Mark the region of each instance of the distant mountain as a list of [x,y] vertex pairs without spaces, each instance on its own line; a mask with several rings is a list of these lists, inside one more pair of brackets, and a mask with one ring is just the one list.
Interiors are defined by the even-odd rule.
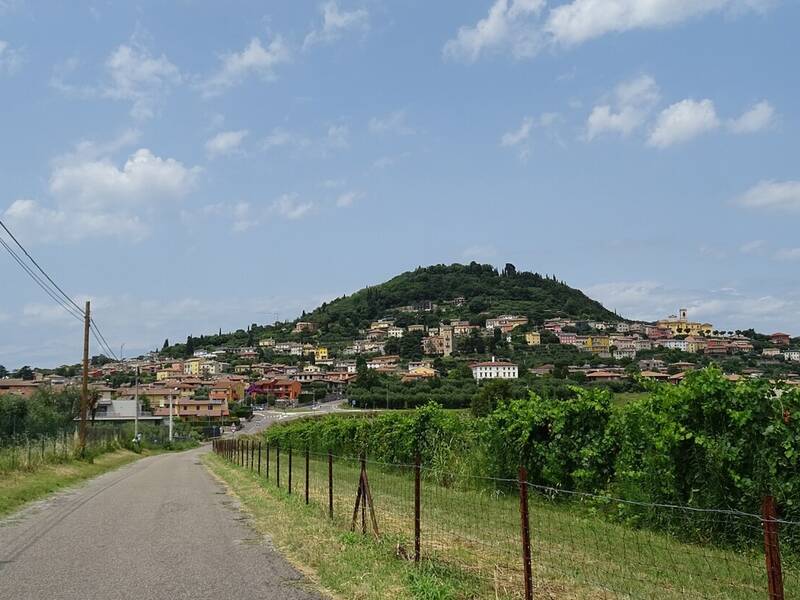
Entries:
[[[416,314],[424,314],[428,303],[437,304],[439,314],[445,312],[447,317],[477,321],[488,316],[511,313],[527,316],[532,323],[538,323],[547,318],[568,317],[578,320],[595,320],[618,321],[622,319],[579,290],[571,287],[553,277],[518,270],[509,263],[501,272],[492,266],[473,262],[468,265],[459,264],[430,266],[403,273],[384,283],[367,287],[352,294],[322,305],[301,318],[318,323],[320,333],[330,332],[343,334],[367,327],[372,320],[391,314],[398,316],[408,315],[412,307],[419,309]],[[464,299],[461,305],[454,304],[455,299]],[[414,321],[410,315],[402,320]],[[442,316],[433,311],[431,317]]]

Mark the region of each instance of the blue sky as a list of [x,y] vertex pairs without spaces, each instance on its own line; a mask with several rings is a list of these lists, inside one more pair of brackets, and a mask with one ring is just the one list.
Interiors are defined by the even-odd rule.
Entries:
[[[72,296],[92,299],[97,320],[112,345],[128,355],[194,334],[295,317],[301,310],[423,264],[476,260],[554,274],[629,317],[655,319],[687,305],[691,315],[724,327],[800,333],[800,240],[796,235],[800,205],[798,70],[800,6],[794,1],[766,0],[472,0],[457,3],[379,0],[275,3],[143,2],[34,3],[23,0],[0,0],[0,216]],[[6,257],[0,257],[0,365],[53,365],[80,360],[81,325],[60,310]]]

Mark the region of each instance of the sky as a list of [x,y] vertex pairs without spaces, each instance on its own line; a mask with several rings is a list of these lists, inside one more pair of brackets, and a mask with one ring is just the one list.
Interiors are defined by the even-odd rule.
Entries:
[[[112,347],[128,357],[192,335],[297,317],[302,310],[422,265],[476,260],[554,275],[630,318],[655,320],[687,306],[690,316],[723,328],[800,333],[800,136],[799,3],[787,0],[464,0],[457,2],[346,0],[278,2],[43,2],[0,0],[0,217],[60,285],[79,302],[91,298],[93,315]],[[10,368],[79,362],[83,326],[50,300],[4,252],[0,257],[0,363]]]

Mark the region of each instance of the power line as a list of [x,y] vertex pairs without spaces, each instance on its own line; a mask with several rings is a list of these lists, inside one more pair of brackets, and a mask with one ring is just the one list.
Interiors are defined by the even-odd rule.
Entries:
[[[81,321],[83,320],[85,315],[84,311],[50,276],[31,255],[3,222],[0,219],[0,225],[29,260],[44,277],[46,281],[35,272],[14,250],[7,242],[0,237],[0,243],[24,271],[58,304],[72,316]],[[120,360],[111,348],[94,319],[90,318],[91,332],[103,352],[118,361]]]

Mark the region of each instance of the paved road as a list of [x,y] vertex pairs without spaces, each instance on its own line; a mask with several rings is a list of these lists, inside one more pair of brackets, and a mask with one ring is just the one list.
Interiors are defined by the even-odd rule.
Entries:
[[259,599],[321,600],[321,596],[312,591],[306,580],[249,527],[244,516],[199,462],[200,450],[149,457],[95,479],[84,486],[37,503],[0,522],[0,599],[29,600],[100,600]]

